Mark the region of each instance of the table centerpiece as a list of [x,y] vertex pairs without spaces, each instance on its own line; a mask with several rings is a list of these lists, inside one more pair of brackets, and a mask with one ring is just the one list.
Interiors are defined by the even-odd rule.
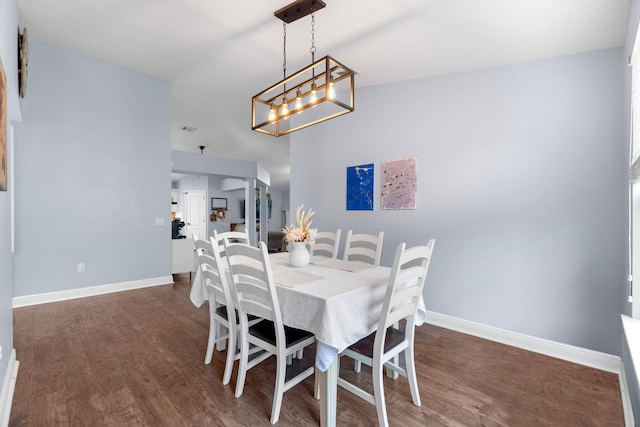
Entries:
[[307,245],[313,244],[318,230],[310,228],[312,221],[311,219],[315,212],[311,209],[305,212],[302,205],[297,208],[296,215],[296,226],[289,224],[282,230],[289,245],[289,265],[296,267],[302,267],[308,265],[310,261],[310,254]]

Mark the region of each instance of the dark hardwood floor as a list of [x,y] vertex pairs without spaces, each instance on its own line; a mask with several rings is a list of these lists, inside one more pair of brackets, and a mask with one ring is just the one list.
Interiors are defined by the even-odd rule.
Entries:
[[[224,353],[215,351],[212,365],[203,363],[208,332],[208,311],[206,305],[197,310],[189,300],[189,275],[178,275],[176,284],[22,308],[14,309],[14,344],[20,365],[9,426],[268,426],[275,369],[272,358],[248,372],[244,395],[237,400],[234,396],[237,363],[230,385],[223,386]],[[617,375],[585,367],[429,325],[417,328],[416,345],[417,367],[422,407],[413,407],[406,378],[384,379],[390,426],[624,426],[619,385]],[[285,394],[279,423],[282,427],[319,425],[319,406],[312,396],[313,382],[313,376]],[[375,407],[339,388],[338,395],[338,426],[374,426],[377,422]],[[358,377],[352,371],[352,364],[344,361],[341,373],[370,387],[370,371],[366,366]],[[313,351],[305,351],[305,357],[314,357]]]

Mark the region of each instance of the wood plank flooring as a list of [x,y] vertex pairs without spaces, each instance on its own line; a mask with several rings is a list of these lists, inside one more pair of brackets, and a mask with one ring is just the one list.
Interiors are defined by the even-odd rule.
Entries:
[[[14,309],[14,344],[20,365],[9,426],[268,426],[275,373],[273,357],[249,372],[243,397],[234,398],[237,363],[230,385],[223,386],[224,353],[216,351],[211,365],[203,364],[209,326],[207,305],[196,309],[189,300],[189,275],[177,275],[176,284],[22,308]],[[585,367],[429,325],[417,328],[416,341],[417,367],[422,406],[416,407],[412,404],[407,380],[401,376],[397,381],[384,379],[390,426],[624,426],[619,385],[617,375]],[[312,397],[313,381],[312,376],[285,394],[278,426],[310,426],[319,424],[319,405]],[[345,391],[338,389],[338,426],[372,426],[378,424],[374,407]],[[351,362],[343,362],[341,374],[370,388],[370,370],[365,366],[359,375],[353,374]],[[314,351],[305,351],[305,357],[314,358]]]

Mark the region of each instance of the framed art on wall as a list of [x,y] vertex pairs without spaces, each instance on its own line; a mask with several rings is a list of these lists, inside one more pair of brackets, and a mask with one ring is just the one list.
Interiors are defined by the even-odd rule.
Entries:
[[221,209],[226,210],[228,209],[227,202],[227,198],[222,198],[212,197],[211,200],[211,208],[212,210]]
[[374,185],[374,163],[348,167],[347,168],[346,210],[373,210],[373,203],[374,197],[373,193]]
[[388,210],[393,210],[416,209],[416,184],[417,180],[416,167],[416,157],[409,157],[407,158],[382,162],[381,202],[381,209]]

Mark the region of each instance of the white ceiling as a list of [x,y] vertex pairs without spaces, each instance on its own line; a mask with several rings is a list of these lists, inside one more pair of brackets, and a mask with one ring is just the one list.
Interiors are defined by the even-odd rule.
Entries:
[[[289,141],[287,137],[276,138],[250,131],[251,97],[282,78],[282,22],[272,14],[292,0],[203,1],[196,0],[17,0],[21,25],[28,28],[30,38],[168,81],[172,83],[172,144],[175,149],[198,152],[200,144],[206,146],[204,153],[259,162],[271,172],[273,189],[288,187],[289,163]],[[624,41],[631,0],[325,0],[328,6],[316,13],[316,59],[329,54],[357,72],[355,88],[371,85],[510,64],[620,46]],[[310,16],[287,25],[287,69],[292,72],[310,63]],[[182,131],[184,125],[198,128],[194,134]],[[336,120],[348,120],[348,115]]]

